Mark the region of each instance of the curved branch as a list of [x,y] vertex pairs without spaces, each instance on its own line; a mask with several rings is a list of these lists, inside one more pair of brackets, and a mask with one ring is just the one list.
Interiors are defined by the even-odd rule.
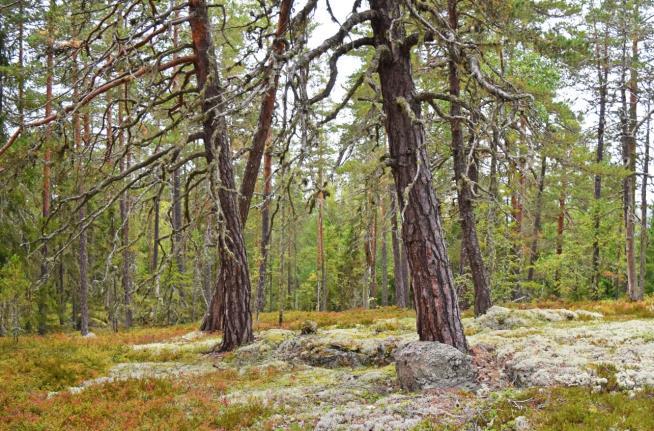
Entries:
[[61,117],[86,105],[92,101],[97,97],[116,87],[149,73],[154,69],[159,72],[183,64],[193,63],[195,60],[195,55],[188,55],[154,66],[144,66],[133,72],[126,73],[96,88],[80,98],[79,102],[65,107],[60,111],[37,120],[26,123],[18,128],[11,136],[7,142],[0,149],[0,158],[9,149],[24,130],[24,129],[42,126],[50,123]]
[[329,61],[330,73],[330,77],[326,86],[321,92],[308,100],[308,104],[314,104],[328,97],[334,87],[338,73],[337,63],[340,57],[357,48],[364,46],[374,46],[374,38],[370,37],[363,37],[342,45],[337,49],[334,52]]

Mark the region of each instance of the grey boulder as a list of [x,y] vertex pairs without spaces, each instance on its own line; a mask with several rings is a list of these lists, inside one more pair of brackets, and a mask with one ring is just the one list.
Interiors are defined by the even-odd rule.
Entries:
[[417,341],[407,343],[395,352],[395,361],[397,374],[400,385],[405,390],[414,391],[435,388],[461,388],[471,390],[476,388],[476,375],[473,368],[471,357],[448,345],[437,342]]

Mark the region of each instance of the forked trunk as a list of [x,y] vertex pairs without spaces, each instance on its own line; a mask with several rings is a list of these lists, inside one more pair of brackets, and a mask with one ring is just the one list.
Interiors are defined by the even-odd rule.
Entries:
[[[258,175],[262,157],[265,149],[265,143],[270,135],[279,75],[279,71],[270,64],[267,69],[268,88],[261,102],[258,127],[253,139],[253,142],[244,173],[239,195],[236,196],[241,226],[241,230],[246,225],[250,204]],[[222,305],[229,303],[223,298],[218,298],[226,287],[219,285],[212,299],[209,313],[201,327],[210,330],[219,330],[222,326],[222,315],[228,313]],[[274,55],[282,55],[285,49],[285,44],[282,38],[287,29],[293,2],[292,0],[283,0],[280,6],[280,15],[273,45]],[[200,28],[197,24],[199,18],[191,21],[195,53],[197,54],[200,44],[210,44],[213,51],[213,44],[208,33],[205,42],[198,32],[207,30]],[[206,3],[202,1],[190,1],[191,12],[206,8]],[[210,57],[215,65],[214,52],[204,52]],[[216,84],[216,93],[220,93],[217,75],[214,80]],[[208,20],[205,16],[203,25],[209,26]],[[224,124],[225,119],[219,116],[218,120]],[[224,140],[230,146],[225,135]],[[248,279],[248,292],[250,289],[250,284]],[[233,173],[231,182],[234,183]],[[209,100],[206,95],[204,100]]]

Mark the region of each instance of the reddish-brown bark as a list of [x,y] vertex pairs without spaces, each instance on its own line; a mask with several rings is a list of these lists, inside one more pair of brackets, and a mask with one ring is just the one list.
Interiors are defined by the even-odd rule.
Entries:
[[[250,294],[251,290],[246,251],[243,236],[241,219],[234,177],[231,148],[227,133],[226,117],[217,112],[223,104],[224,97],[221,91],[219,72],[213,44],[206,2],[202,0],[191,0],[189,4],[190,22],[195,58],[195,70],[198,87],[202,90],[202,100],[204,140],[207,163],[215,166],[221,185],[214,184],[213,188],[219,205],[218,221],[224,234],[218,236],[218,249],[221,265],[217,283],[217,290],[210,308],[210,313],[203,323],[203,330],[223,330],[223,340],[219,350],[228,351],[253,340],[252,323],[250,308]],[[222,308],[220,302],[225,304]]]
[[392,170],[398,195],[399,204],[404,213],[402,232],[411,272],[417,318],[417,328],[420,339],[445,343],[465,352],[468,348],[461,322],[458,301],[444,239],[438,203],[432,184],[432,178],[425,143],[425,133],[421,120],[421,107],[416,98],[416,89],[412,78],[410,46],[405,44],[406,39],[402,25],[397,20],[400,16],[400,3],[393,0],[371,0],[370,4],[376,14],[372,21],[373,32],[378,49],[382,50],[378,70],[380,79]]

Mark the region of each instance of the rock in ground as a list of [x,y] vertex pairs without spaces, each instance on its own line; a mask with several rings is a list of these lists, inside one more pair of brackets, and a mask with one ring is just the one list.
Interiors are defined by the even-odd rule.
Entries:
[[417,341],[408,343],[395,352],[397,377],[402,388],[412,391],[431,388],[456,388],[475,389],[476,385],[476,376],[473,369],[471,357],[448,345],[436,342]]
[[493,306],[485,314],[470,321],[468,327],[474,331],[514,329],[521,327],[531,327],[543,325],[551,322],[574,321],[599,320],[603,318],[603,314],[584,310],[550,309],[513,309],[497,306]]

